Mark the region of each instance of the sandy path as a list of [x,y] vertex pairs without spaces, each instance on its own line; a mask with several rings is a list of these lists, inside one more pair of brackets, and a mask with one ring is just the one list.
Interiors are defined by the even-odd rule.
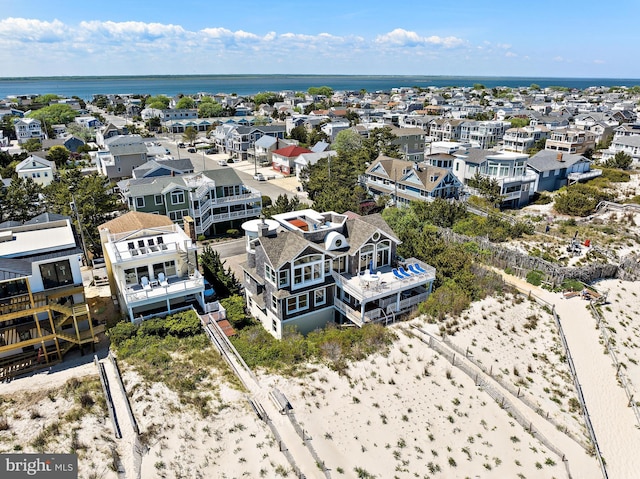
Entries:
[[538,296],[555,305],[563,327],[569,349],[571,353],[593,427],[603,457],[606,461],[609,477],[619,479],[637,477],[640,470],[640,436],[632,410],[627,406],[628,402],[624,391],[618,384],[615,370],[608,356],[603,353],[604,346],[600,343],[600,336],[594,319],[587,308],[587,303],[577,297],[562,300],[560,293],[553,293],[534,286],[512,276],[504,275],[507,280],[531,291]]

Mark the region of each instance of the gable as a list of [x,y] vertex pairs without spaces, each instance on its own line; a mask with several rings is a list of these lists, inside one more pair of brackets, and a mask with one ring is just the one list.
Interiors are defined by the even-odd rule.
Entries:
[[385,176],[389,177],[388,176],[387,172],[381,163],[378,163],[371,171],[371,173],[374,173],[379,174]]
[[407,174],[403,179],[402,181],[404,182],[411,183],[422,186],[422,182],[416,173],[415,170],[413,170]]

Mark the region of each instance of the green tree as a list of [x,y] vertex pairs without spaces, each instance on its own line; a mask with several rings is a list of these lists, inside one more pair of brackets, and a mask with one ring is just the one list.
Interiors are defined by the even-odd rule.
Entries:
[[6,194],[2,201],[5,202],[7,219],[22,222],[26,221],[45,211],[44,206],[40,200],[41,186],[33,181],[31,178],[26,178],[14,177],[6,190]]
[[166,96],[162,95],[152,96],[147,98],[145,103],[145,107],[149,108],[160,109],[158,110],[168,109],[170,103],[170,99]]
[[216,102],[210,97],[203,97],[199,105],[198,110],[198,114],[199,118],[210,118],[223,116],[225,110],[222,105]]
[[538,84],[532,83],[529,88],[532,90],[538,91],[541,90],[540,86]]
[[241,293],[240,288],[240,284],[233,273],[230,268],[225,268],[225,262],[221,260],[218,252],[214,250],[207,244],[198,258],[202,266],[204,276],[211,284],[219,297],[224,298],[234,295],[238,295]]
[[98,227],[110,219],[112,213],[125,208],[112,188],[106,181],[104,177],[95,173],[87,176],[83,175],[78,168],[62,170],[59,178],[43,189],[44,202],[48,211],[72,217],[77,228],[79,228],[72,205],[76,208],[81,219],[82,227],[88,249],[95,254],[101,254],[102,250],[99,235]]
[[176,104],[176,108],[179,109],[192,109],[196,107],[196,103],[194,99],[188,96],[182,96],[184,97],[180,98]]
[[331,87],[327,86],[321,86],[319,87],[309,87],[307,91],[310,95],[315,95],[313,96],[321,95],[325,97],[330,98],[333,94],[334,90]]
[[82,140],[87,143],[95,139],[95,136],[93,132],[90,128],[83,126],[75,122],[68,124],[66,128],[67,132],[76,137]]
[[55,162],[57,168],[59,169],[65,167],[70,157],[70,151],[65,147],[61,145],[53,145],[49,150],[46,156],[47,160]]
[[43,95],[39,95],[32,101],[37,104],[48,105],[53,101],[62,98],[56,94],[45,94]]
[[478,190],[480,196],[484,198],[494,207],[498,207],[502,200],[501,191],[501,187],[497,179],[475,173],[477,174],[468,181],[469,186]]
[[[152,117],[145,121],[146,126],[149,131],[160,131],[161,127],[161,119],[158,117]],[[131,132],[129,133],[133,134],[135,133]]]
[[363,139],[360,134],[350,128],[348,128],[339,132],[336,136],[334,141],[330,147],[340,153],[348,155],[352,154],[361,149],[363,144]]
[[394,143],[397,137],[392,131],[390,127],[386,126],[381,128],[375,128],[369,132],[369,137],[363,140],[363,147],[368,153],[369,161],[374,161],[380,154],[393,158],[401,158],[400,150],[398,144]]
[[190,144],[191,145],[193,145],[196,139],[198,134],[197,130],[193,127],[192,126],[188,126],[185,130],[182,136],[184,141]]
[[600,201],[613,199],[611,195],[602,191],[597,188],[579,183],[567,187],[563,187],[556,196],[554,203],[555,210],[562,214],[566,214],[574,216],[586,216],[594,212],[596,207]]
[[51,125],[58,124],[67,124],[73,121],[78,114],[72,107],[66,104],[53,104],[34,111],[26,115],[30,118],[38,119],[46,125],[47,129],[51,127]]
[[283,101],[282,96],[277,94],[273,92],[261,92],[256,94],[253,99],[254,103],[258,106],[263,104],[267,104],[273,106],[277,102]]
[[358,211],[362,201],[367,198],[367,193],[359,184],[359,178],[364,172],[366,168],[366,163],[369,159],[366,151],[362,149],[350,155],[340,154],[332,158],[322,158],[315,164],[304,168],[300,174],[303,189],[308,193],[309,199],[313,201],[313,208],[320,211],[326,211],[333,210],[339,212],[350,211]]
[[298,140],[301,144],[308,144],[308,133],[306,127],[303,125],[299,125],[291,130],[289,137],[292,139]]
[[307,206],[302,204],[297,196],[293,196],[290,198],[287,194],[282,194],[277,197],[276,201],[271,204],[265,206],[263,202],[263,208],[262,213],[267,217],[271,217],[274,215],[293,211],[301,209]]
[[42,144],[40,140],[36,138],[31,138],[27,140],[22,144],[22,148],[27,151],[30,152],[38,151],[42,149]]
[[512,129],[513,128],[521,128],[530,124],[530,119],[528,118],[512,118],[510,121]]
[[616,168],[624,170],[628,169],[633,163],[633,158],[628,154],[622,151],[618,151],[613,158],[609,158],[605,163],[606,166],[610,168]]

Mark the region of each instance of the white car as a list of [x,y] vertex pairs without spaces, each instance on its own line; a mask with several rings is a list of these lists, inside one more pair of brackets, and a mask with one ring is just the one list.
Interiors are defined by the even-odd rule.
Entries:
[[253,178],[254,180],[259,181],[266,181],[266,177],[261,173],[259,173],[253,176]]
[[218,163],[221,166],[227,166],[227,162],[224,160],[219,160]]

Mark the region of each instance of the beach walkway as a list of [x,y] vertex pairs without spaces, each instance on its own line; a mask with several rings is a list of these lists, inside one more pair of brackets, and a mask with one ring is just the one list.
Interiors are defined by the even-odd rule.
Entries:
[[640,431],[624,390],[619,386],[615,369],[609,357],[605,352],[596,323],[588,308],[588,302],[578,296],[564,300],[561,293],[554,293],[532,285],[521,279],[501,272],[505,280],[513,284],[523,291],[527,291],[554,305],[562,325],[591,421],[601,453],[606,462],[608,477],[618,479],[629,479],[637,477],[640,470]]

